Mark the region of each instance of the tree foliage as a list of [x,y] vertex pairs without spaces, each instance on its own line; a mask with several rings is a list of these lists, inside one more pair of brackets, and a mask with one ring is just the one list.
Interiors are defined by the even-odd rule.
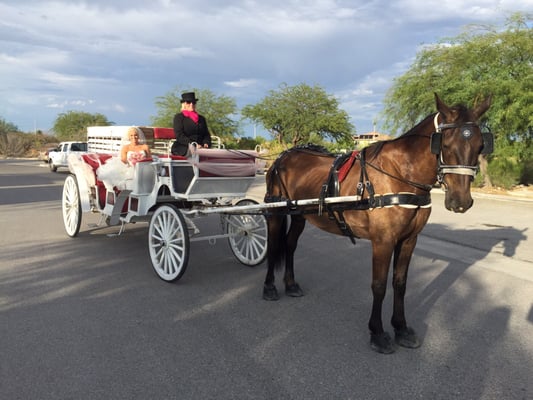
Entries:
[[281,85],[279,89],[270,91],[268,96],[255,105],[246,105],[241,112],[242,117],[256,123],[261,124],[280,143],[290,143],[294,145],[307,142],[317,143],[325,139],[331,139],[344,142],[351,141],[351,134],[354,128],[350,122],[348,114],[344,111],[339,109],[338,101],[332,96],[328,95],[320,86],[311,87],[303,83],[295,86]]
[[0,134],[6,134],[10,132],[18,132],[19,130],[19,128],[14,124],[10,122],[7,122],[5,119],[1,118],[0,118]]
[[181,111],[181,93],[186,92],[195,92],[196,96],[199,100],[197,104],[197,112],[206,118],[209,131],[211,135],[219,136],[225,141],[234,139],[235,136],[239,134],[238,127],[238,123],[232,119],[237,113],[237,108],[235,99],[224,95],[218,95],[207,89],[183,89],[176,87],[175,89],[162,96],[156,98],[157,115],[150,118],[153,126],[166,127],[172,127],[174,115]]
[[418,53],[414,62],[407,72],[395,80],[384,101],[383,115],[386,129],[394,133],[407,130],[419,120],[434,111],[434,91],[450,104],[461,103],[469,105],[481,96],[493,94],[493,102],[490,111],[484,116],[496,137],[496,150],[493,157],[515,157],[519,162],[532,159],[533,116],[533,30],[529,27],[532,17],[517,13],[509,17],[503,30],[493,26],[470,26],[461,34],[454,38],[442,40],[438,45],[424,48]]
[[30,135],[19,132],[8,132],[0,134],[0,155],[7,157],[20,157],[26,155],[33,145],[33,141]]
[[20,132],[17,126],[0,118],[0,155],[4,157],[18,157],[23,156],[31,149],[35,135],[30,135]]
[[84,141],[87,139],[87,127],[92,126],[103,126],[114,125],[114,123],[109,121],[105,116],[99,113],[92,114],[79,111],[66,111],[68,112],[59,114],[54,123],[53,130],[58,140],[63,141],[73,141],[77,140]]

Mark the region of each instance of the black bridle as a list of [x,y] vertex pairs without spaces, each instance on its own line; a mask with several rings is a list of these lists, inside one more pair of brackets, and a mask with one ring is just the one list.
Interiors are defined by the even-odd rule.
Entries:
[[[437,113],[434,119],[435,131],[432,135],[430,145],[432,153],[438,156],[437,160],[438,162],[437,174],[438,182],[442,184],[443,183],[444,175],[448,174],[469,175],[473,180],[479,170],[478,163],[475,165],[461,165],[445,164],[442,151],[442,136],[445,130],[460,128],[462,137],[466,140],[469,140],[473,135],[472,128],[479,128],[478,124],[474,122],[466,122],[461,125],[454,123],[444,123],[438,124],[439,113]],[[491,131],[482,132],[483,147],[480,154],[490,154],[493,150],[493,136]]]

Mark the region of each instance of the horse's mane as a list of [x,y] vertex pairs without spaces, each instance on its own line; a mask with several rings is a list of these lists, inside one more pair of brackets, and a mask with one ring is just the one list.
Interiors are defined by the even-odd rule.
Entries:
[[296,151],[307,152],[318,153],[316,154],[327,156],[335,156],[334,154],[329,151],[324,147],[323,146],[311,143],[309,143],[305,144],[297,145],[285,151],[284,152],[284,153]]
[[436,114],[437,113],[432,113],[424,118],[423,120],[404,133],[398,137],[391,140],[397,140],[404,137],[410,136],[414,136],[419,135],[419,130],[420,126],[424,125],[428,120],[433,120]]
[[[395,138],[387,140],[381,141],[376,142],[368,146],[366,149],[368,157],[374,157],[378,155],[381,151],[383,147],[386,143],[394,142],[407,137],[416,136],[420,135],[419,131],[420,127],[424,125],[428,120],[433,120],[436,114],[437,113],[432,113],[424,118],[423,120],[410,129],[399,136]],[[463,106],[455,106],[459,108]]]

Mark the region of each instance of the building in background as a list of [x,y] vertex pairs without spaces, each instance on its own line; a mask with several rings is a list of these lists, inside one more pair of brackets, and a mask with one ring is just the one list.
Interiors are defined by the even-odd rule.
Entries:
[[374,131],[375,132],[371,132],[362,134],[357,134],[352,136],[354,141],[354,147],[356,150],[360,150],[369,145],[378,141],[390,140],[392,138],[388,135],[379,133]]

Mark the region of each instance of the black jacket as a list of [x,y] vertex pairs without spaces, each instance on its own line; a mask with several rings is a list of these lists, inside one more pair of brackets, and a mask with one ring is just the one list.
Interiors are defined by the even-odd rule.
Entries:
[[203,116],[199,115],[199,119],[197,124],[191,119],[184,116],[181,112],[174,115],[173,127],[176,138],[176,140],[173,144],[171,150],[172,154],[185,156],[188,150],[188,146],[191,142],[195,142],[202,146],[206,144],[211,148],[211,139],[207,125],[206,120]]

